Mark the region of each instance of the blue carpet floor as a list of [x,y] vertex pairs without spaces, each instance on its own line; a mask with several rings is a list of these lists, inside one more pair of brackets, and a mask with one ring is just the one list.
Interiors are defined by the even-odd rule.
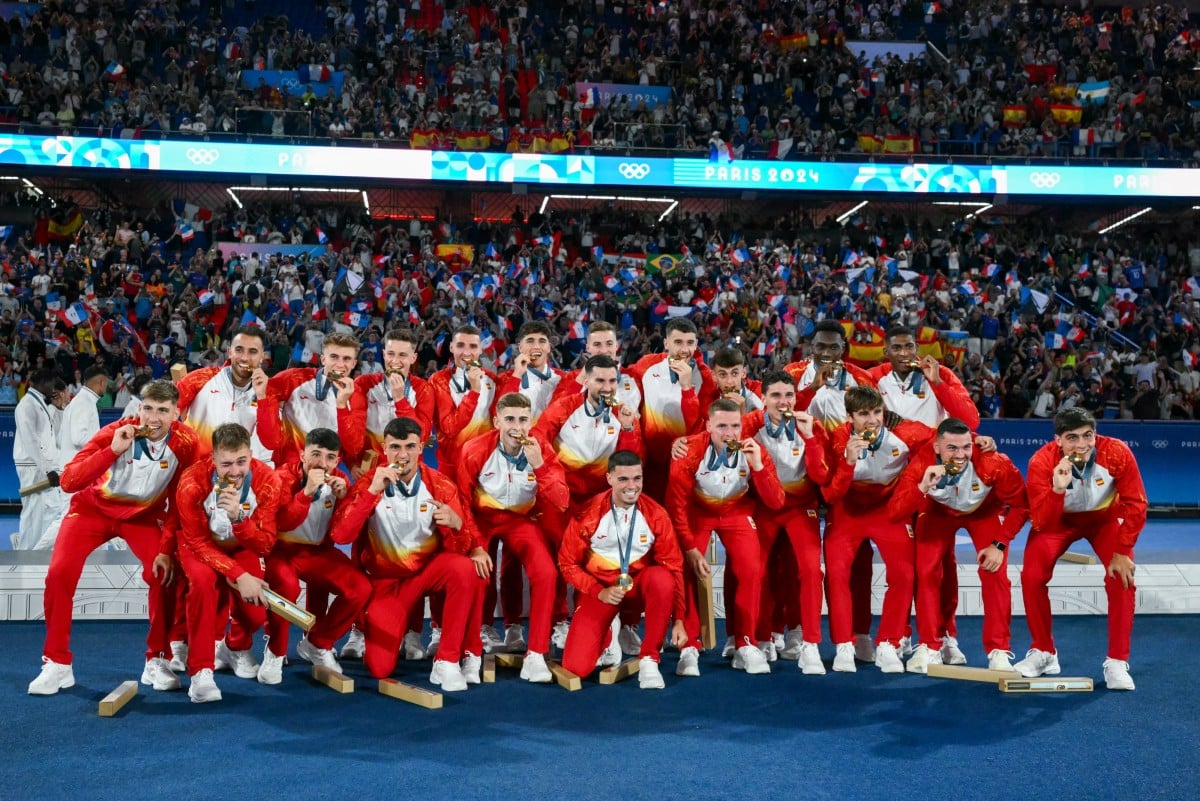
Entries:
[[[0,623],[0,689],[4,698],[0,738],[0,798],[132,801],[136,799],[563,799],[840,799],[913,797],[956,799],[1193,799],[1200,774],[1199,679],[1182,658],[1200,639],[1200,617],[1147,615],[1136,620],[1133,673],[1139,688],[1133,693],[1106,692],[1100,675],[1106,624],[1100,617],[1060,617],[1055,628],[1065,674],[1095,677],[1095,693],[1005,695],[988,685],[906,675],[885,676],[869,665],[856,673],[803,677],[793,664],[777,663],[770,677],[735,673],[713,654],[704,655],[700,680],[673,677],[674,653],[665,658],[666,691],[639,691],[636,679],[606,688],[586,680],[582,693],[521,683],[514,672],[498,670],[497,683],[446,696],[445,709],[431,712],[378,695],[357,662],[344,665],[359,684],[355,695],[339,695],[311,681],[295,656],[278,688],[218,673],[225,701],[203,706],[190,704],[185,693],[142,691],[115,719],[98,718],[97,701],[121,681],[139,678],[143,623],[86,622],[75,625],[76,687],[49,698],[26,696],[26,687],[37,671],[43,628],[39,623]],[[961,618],[960,639],[974,665],[982,663],[978,618]],[[428,663],[402,663],[396,677],[427,686]],[[1013,626],[1019,648],[1028,642],[1023,619]]]

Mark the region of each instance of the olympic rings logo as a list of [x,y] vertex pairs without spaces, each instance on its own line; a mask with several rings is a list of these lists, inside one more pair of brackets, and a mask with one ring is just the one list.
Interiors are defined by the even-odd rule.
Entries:
[[621,174],[626,178],[632,180],[640,180],[645,178],[650,172],[650,166],[645,163],[641,163],[625,162],[620,165],[618,169]]
[[211,165],[217,161],[219,157],[219,151],[214,148],[188,148],[185,155],[188,160],[197,165]]
[[1030,180],[1033,185],[1040,189],[1046,189],[1056,187],[1061,179],[1060,173],[1052,172],[1047,173],[1041,172],[1034,172],[1030,174]]
[[1154,448],[1159,449],[1165,449],[1169,447],[1168,441],[1164,440],[1154,440],[1152,444]]

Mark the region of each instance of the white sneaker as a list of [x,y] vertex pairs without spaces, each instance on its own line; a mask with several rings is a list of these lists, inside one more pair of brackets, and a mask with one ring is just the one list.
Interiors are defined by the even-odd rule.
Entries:
[[320,648],[312,644],[307,637],[303,637],[297,645],[297,655],[313,664],[325,667],[340,674],[342,669],[331,649]]
[[[804,675],[824,675],[826,672],[817,643],[801,642],[797,659],[798,666]],[[851,656],[851,664],[853,667],[853,660]]]
[[1059,675],[1061,670],[1056,653],[1047,652],[1036,649],[1029,649],[1024,659],[1016,663],[1013,668],[1023,676],[1027,678],[1034,678],[1044,675]]
[[905,636],[900,639],[898,649],[898,654],[902,659],[906,659],[914,653],[914,648],[912,644],[911,637]]
[[907,672],[912,673],[927,674],[929,664],[943,664],[942,652],[933,650],[924,644],[919,644],[908,659],[906,667]]
[[876,649],[871,637],[869,634],[855,634],[853,643],[855,658],[860,661],[867,662],[874,662],[876,658]]
[[767,674],[771,672],[768,660],[759,647],[751,644],[748,638],[744,638],[745,644],[738,647],[733,658],[732,668],[742,670],[749,674]]
[[833,670],[836,672],[857,672],[855,644],[852,642],[836,643],[835,658],[833,662]]
[[728,636],[722,649],[722,658],[728,659],[734,655],[736,649],[733,636]]
[[222,700],[222,694],[215,682],[212,670],[206,668],[199,671],[191,677],[188,695],[193,703],[202,703],[213,702]]
[[629,656],[636,656],[641,651],[642,639],[636,626],[627,625],[623,625],[618,634],[618,641],[623,654]]
[[170,669],[177,673],[186,672],[187,666],[188,646],[186,642],[182,641],[170,641],[170,647],[172,655],[169,665]]
[[608,646],[603,650],[596,663],[596,667],[601,669],[610,667],[614,667],[620,664],[622,659],[622,650],[618,641],[618,638],[614,636],[611,639]]
[[799,658],[804,642],[802,629],[796,628],[787,630],[782,648],[778,648],[780,657],[790,660]]
[[268,645],[264,650],[264,655],[257,674],[257,682],[266,685],[279,685],[282,681],[282,668],[285,662],[285,656],[278,656],[274,654]]
[[1015,657],[1011,651],[996,649],[988,653],[988,670],[1005,671],[1012,672],[1014,668],[1011,660]]
[[401,649],[402,658],[406,660],[420,660],[425,658],[425,650],[421,642],[420,633],[415,631],[410,631],[405,634],[402,642]]
[[774,662],[778,660],[778,654],[774,642],[770,640],[766,641],[760,641],[757,646],[768,662]]
[[665,689],[665,682],[661,673],[659,663],[650,656],[640,658],[639,665],[639,689]]
[[348,659],[356,659],[361,660],[365,652],[365,637],[363,632],[356,627],[351,627],[347,641],[343,646],[340,653],[341,658]]
[[504,639],[493,625],[485,625],[481,625],[480,634],[484,653],[489,653],[501,647],[504,643]]
[[514,624],[507,627],[501,646],[505,652],[512,653],[524,653],[527,649],[527,644],[524,632],[524,627],[519,624]]
[[882,673],[904,673],[904,665],[899,656],[897,648],[889,643],[885,642],[876,646],[876,654],[875,663]]
[[442,631],[440,627],[431,629],[431,638],[429,644],[426,648],[426,654],[425,658],[432,659],[436,659],[436,655],[439,648]]
[[1128,662],[1109,657],[1103,662],[1103,672],[1108,690],[1122,690],[1131,691],[1135,689],[1135,684],[1129,672],[1129,666]]
[[481,676],[482,660],[481,656],[474,654],[468,651],[464,651],[461,666],[464,678],[468,684],[481,684]]
[[435,659],[430,676],[430,682],[435,685],[441,686],[443,691],[450,692],[465,691],[467,687],[467,681],[458,663]]
[[525,656],[520,674],[520,678],[531,683],[549,683],[553,681],[553,675],[546,664],[544,654],[529,651]]
[[233,650],[228,647],[224,640],[220,640],[217,646],[215,661],[223,663],[231,667],[237,677],[245,679],[257,679],[259,664],[250,650]]
[[151,686],[157,691],[170,691],[182,689],[179,678],[170,669],[168,661],[162,657],[156,657],[147,660],[140,680],[143,685]]
[[230,670],[232,666],[231,662],[227,661],[223,655],[229,650],[224,647],[224,640],[215,640],[214,655],[214,671]]
[[32,695],[54,695],[61,689],[67,689],[73,687],[75,683],[72,665],[56,663],[43,656],[43,664],[40,674],[28,685],[28,693]]
[[551,645],[561,650],[565,649],[569,628],[569,621],[561,621],[553,625],[551,640]]
[[967,660],[965,655],[960,649],[956,638],[948,634],[943,637],[943,644],[941,650],[941,655],[943,663],[949,665],[967,665]]
[[679,660],[675,672],[676,676],[687,677],[696,677],[700,676],[700,672],[698,663],[699,657],[699,652],[697,648],[693,646],[688,646],[681,649]]

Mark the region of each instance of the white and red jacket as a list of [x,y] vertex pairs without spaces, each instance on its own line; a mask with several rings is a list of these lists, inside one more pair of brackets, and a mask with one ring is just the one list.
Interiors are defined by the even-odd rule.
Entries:
[[282,465],[300,461],[307,433],[315,428],[326,428],[336,432],[341,442],[341,455],[349,461],[363,453],[366,427],[365,403],[362,397],[352,397],[349,404],[343,408],[337,407],[336,388],[326,380],[323,368],[299,367],[281,371],[270,379],[269,393],[280,401],[281,421],[280,444],[275,453],[275,463]]
[[[277,515],[277,531],[278,541],[294,544],[316,546],[327,542],[332,519],[338,502],[330,486],[322,486],[314,496],[310,497],[302,491],[307,484],[302,465],[294,462],[276,470],[280,483],[282,499]],[[349,482],[349,477],[339,470],[329,475],[338,475]]]
[[[673,579],[672,614],[677,621],[685,618],[684,584],[682,575],[683,561],[676,532],[666,510],[643,494],[632,509],[616,509],[614,514],[611,489],[594,497],[567,527],[558,554],[558,565],[565,581],[592,598],[597,598],[602,590],[614,585],[619,575],[623,548],[629,548],[629,574],[635,578],[647,566],[656,565],[668,569]],[[631,521],[633,525],[632,543],[627,543]]]
[[805,439],[792,422],[783,421],[778,428],[772,424],[762,409],[742,415],[742,432],[744,436],[753,437],[771,458],[781,485],[787,496],[788,504],[784,511],[815,509],[821,502],[820,487],[829,483],[833,468],[828,450],[828,436],[822,427],[814,425],[812,438]]
[[688,454],[671,462],[669,482],[667,486],[666,507],[679,533],[683,550],[694,549],[703,551],[707,548],[710,531],[707,527],[697,530],[695,526],[704,519],[718,519],[727,516],[753,518],[757,503],[770,510],[783,509],[786,497],[770,455],[763,449],[763,469],[755,471],[749,467],[745,454],[739,451],[731,455],[723,447],[719,451],[713,447],[710,434],[706,431],[687,437]]
[[457,457],[461,449],[468,441],[492,428],[493,408],[498,397],[496,379],[491,373],[485,372],[478,392],[471,388],[466,376],[466,370],[451,364],[448,368],[438,371],[428,380],[434,399],[434,417],[438,432],[438,465],[449,468],[455,475]]
[[1011,542],[1029,518],[1029,503],[1023,477],[1008,457],[996,452],[975,452],[959,474],[945,477],[927,493],[921,493],[919,486],[928,468],[938,463],[938,457],[928,444],[913,454],[892,496],[890,507],[894,520],[907,522],[916,514],[938,514],[961,519],[962,525],[980,517],[999,516],[1002,520],[1002,542]]
[[892,429],[882,428],[879,436],[865,452],[865,456],[848,465],[844,455],[852,430],[851,424],[847,423],[833,430],[830,442],[830,458],[835,466],[830,483],[823,489],[823,495],[830,504],[841,504],[853,507],[855,513],[863,513],[883,507],[889,503],[895,487],[915,451],[927,445],[934,432],[923,424],[906,421]]
[[541,373],[533,367],[527,366],[523,375],[519,377],[512,371],[504,373],[498,377],[497,399],[511,392],[518,392],[530,401],[532,409],[531,420],[536,422],[555,397],[558,387],[563,384],[565,373],[561,370],[548,365]]
[[[464,555],[480,544],[473,517],[452,480],[422,463],[412,482],[394,488],[390,496],[386,490],[377,495],[369,490],[378,466],[355,483],[353,491],[336,509],[330,535],[337,544],[352,544],[366,530],[360,560],[362,567],[372,578],[407,578],[419,573],[439,550]],[[436,506],[432,501],[449,506],[463,522],[458,530],[433,523]]]
[[194,464],[185,471],[180,481],[178,492],[179,547],[188,548],[197,559],[233,582],[244,572],[244,568],[230,555],[243,547],[265,558],[277,540],[276,518],[282,497],[278,476],[270,466],[256,459],[251,461],[250,472],[241,487],[242,522],[231,521],[225,511],[216,505],[215,470],[212,458],[208,457]]
[[399,417],[406,417],[416,420],[421,428],[422,441],[428,440],[432,431],[434,411],[434,394],[428,382],[418,376],[408,376],[406,384],[406,391],[402,394],[394,394],[385,373],[373,373],[358,376],[355,380],[356,396],[365,399],[365,446],[374,448],[379,452],[382,462],[384,437],[383,432],[387,424]]
[[607,408],[598,409],[589,401],[586,393],[567,395],[555,400],[541,417],[533,432],[535,437],[544,444],[551,445],[566,474],[566,482],[572,496],[576,498],[588,498],[607,489],[606,473],[608,457],[618,450],[630,450],[645,458],[645,450],[640,427],[635,419],[632,430],[624,431],[616,413]]
[[793,376],[797,384],[795,408],[813,415],[828,430],[835,429],[848,420],[844,402],[845,389],[852,386],[877,386],[875,381],[864,369],[845,362],[843,369],[827,384],[814,390],[810,388],[816,374],[816,367],[811,360],[802,360],[785,366],[784,370]]
[[[643,394],[638,380],[628,372],[622,372],[618,367],[618,383],[616,391],[618,400],[634,409],[641,410]],[[581,368],[565,373],[555,390],[552,402],[556,401],[561,398],[583,393],[587,391],[585,386],[579,382],[580,375],[584,372]]]
[[717,396],[714,379],[709,368],[697,359],[694,366],[692,387],[685,391],[681,389],[668,365],[668,354],[662,353],[644,357],[626,371],[642,388],[641,426],[648,453],[663,456],[655,461],[664,461],[674,440],[679,437],[698,432],[702,429],[708,406]]
[[202,455],[211,453],[211,436],[214,428],[226,423],[239,423],[251,433],[252,452],[255,458],[269,462],[273,459],[273,452],[282,445],[279,397],[269,392],[266,398],[258,399],[252,385],[238,388],[232,382],[231,367],[227,364],[220,367],[207,367],[190,372],[176,384],[180,393],[179,406],[184,422],[198,433]]
[[500,432],[495,430],[479,436],[465,445],[459,456],[457,482],[462,497],[467,500],[476,516],[480,528],[502,525],[506,516],[537,517],[546,512],[564,513],[570,500],[563,469],[547,440],[540,440],[543,464],[538,468],[529,467],[520,456],[513,460],[499,450]]
[[956,374],[948,366],[940,365],[938,371],[939,383],[930,383],[920,369],[913,369],[905,379],[901,380],[889,362],[870,368],[868,375],[874,380],[888,410],[893,411],[903,419],[919,422],[933,428],[949,417],[960,419],[974,432],[979,426],[979,413],[969,393]]
[[1054,468],[1065,455],[1056,443],[1050,442],[1038,450],[1030,460],[1027,472],[1027,487],[1030,504],[1030,515],[1034,531],[1057,530],[1068,527],[1095,530],[1100,523],[1115,519],[1120,521],[1118,553],[1131,554],[1146,520],[1148,503],[1140,471],[1131,450],[1123,441],[1097,434],[1094,455],[1082,471],[1075,469],[1073,482],[1063,495],[1053,492],[1051,478]]

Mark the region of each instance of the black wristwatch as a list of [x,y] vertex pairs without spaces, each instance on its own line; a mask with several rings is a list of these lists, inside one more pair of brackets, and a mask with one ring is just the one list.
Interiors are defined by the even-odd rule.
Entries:
[[991,546],[1002,552],[1007,551],[1007,544],[999,541],[992,541]]

